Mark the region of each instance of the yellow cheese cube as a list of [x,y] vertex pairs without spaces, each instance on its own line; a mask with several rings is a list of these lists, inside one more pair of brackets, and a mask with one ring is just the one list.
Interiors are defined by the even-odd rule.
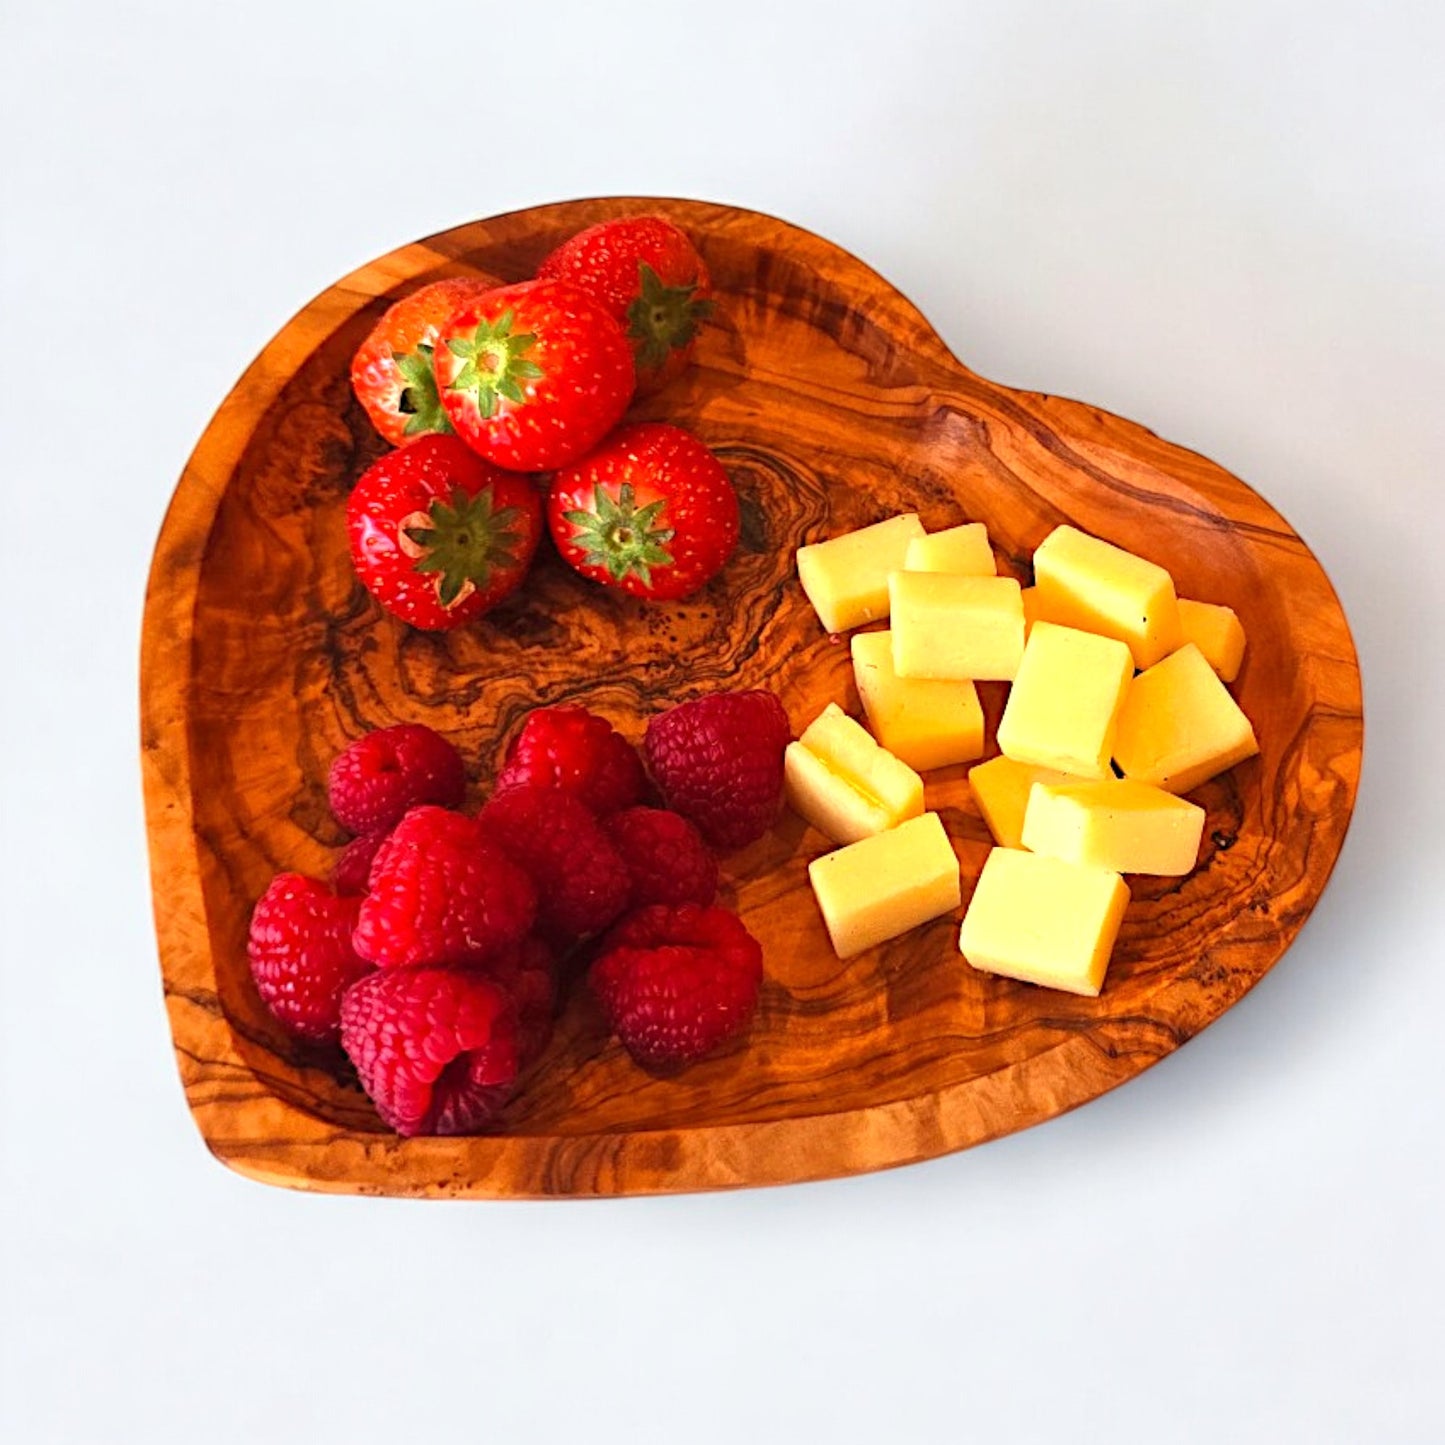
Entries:
[[1038,596],[1038,616],[1058,623],[1121,640],[1129,646],[1138,668],[1148,667],[1179,647],[1183,639],[1174,584],[1166,569],[1067,525],[1060,525],[1036,549],[1033,560]]
[[1109,762],[1114,748],[1116,721],[1134,670],[1129,647],[1120,641],[1041,620],[1034,625],[999,725],[997,739],[1002,753],[1016,761],[1041,765],[1087,778],[1111,777]]
[[961,900],[959,863],[937,813],[930,812],[904,822],[897,827],[818,858],[809,865],[810,881],[834,948],[842,960],[959,907]]
[[1190,643],[1134,678],[1119,714],[1113,755],[1126,778],[1154,784],[1173,793],[1184,793],[1259,751],[1251,725],[1197,646]]
[[1105,781],[1057,784],[1041,782],[1031,790],[1022,831],[1022,845],[1026,849],[1070,862],[1118,872],[1162,876],[1185,876],[1196,866],[1205,819],[1205,809],[1154,786],[1117,779]]
[[825,541],[798,548],[796,558],[800,582],[823,626],[830,633],[841,632],[889,615],[888,574],[902,567],[909,542],[926,534],[917,515],[909,512]]
[[909,543],[903,564],[903,570],[950,573],[960,575],[994,576],[998,572],[984,523],[971,523],[928,534]]
[[1238,675],[1246,644],[1246,635],[1237,615],[1229,607],[1180,598],[1178,604],[1184,641],[1195,643],[1223,682],[1232,683]]
[[898,678],[893,666],[891,633],[887,630],[853,634],[851,644],[854,675],[868,723],[880,743],[897,758],[921,772],[981,757],[984,745],[984,719],[976,688],[971,681]]
[[1074,775],[1038,765],[1023,763],[1001,755],[971,769],[968,774],[968,783],[984,820],[997,844],[1016,849],[1022,846],[1022,831],[1030,792],[1035,782],[1059,783],[1081,781]]
[[831,703],[785,752],[784,784],[787,802],[800,816],[836,843],[849,843],[893,827],[923,812],[923,784],[917,773],[878,744],[862,726]]
[[1130,895],[1119,874],[1019,850],[994,848],[986,860],[966,912],[960,934],[960,950],[974,969],[1085,996],[1098,996]]
[[894,668],[900,677],[960,680],[1013,680],[1023,650],[1024,624],[1020,584],[1012,578],[963,576],[940,573],[897,571],[889,575]]

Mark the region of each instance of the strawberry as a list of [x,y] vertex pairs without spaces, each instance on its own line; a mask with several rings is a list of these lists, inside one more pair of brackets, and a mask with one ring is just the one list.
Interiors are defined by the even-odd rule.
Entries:
[[382,316],[354,356],[351,368],[352,388],[380,435],[396,447],[427,433],[453,430],[439,399],[433,365],[433,351],[439,327],[452,313],[495,287],[495,283],[481,278],[453,278],[432,283],[393,304]]
[[563,466],[588,452],[617,423],[631,398],[635,386],[630,348],[621,327],[595,298],[564,282],[536,280],[495,289],[452,315],[439,332],[434,365],[441,401],[456,432],[478,453],[498,466],[524,472]]
[[462,805],[466,783],[463,761],[455,746],[423,724],[399,724],[370,731],[353,741],[334,760],[328,773],[328,798],[334,817],[354,835],[390,830],[410,808],[427,802],[452,809]]
[[637,751],[602,718],[579,707],[555,707],[532,710],[509,748],[495,782],[495,794],[522,784],[552,786],[577,795],[598,818],[639,802],[647,788],[645,774]]
[[419,629],[448,630],[476,618],[514,591],[526,573],[541,534],[540,498],[527,480],[488,464],[454,436],[426,436],[377,460],[360,478],[347,501],[347,524],[352,560],[359,578],[387,610]]
[[635,1061],[647,1067],[662,1069],[683,1065],[705,1056],[746,1028],[756,1009],[763,975],[761,947],[736,915],[724,909],[688,903],[676,906],[652,905],[629,915],[605,936],[588,978],[606,1019]]
[[642,743],[647,764],[669,807],[691,820],[712,847],[725,851],[741,848],[761,837],[773,823],[782,799],[784,753],[791,736],[788,718],[776,696],[764,690],[712,693],[677,706],[650,720]]
[[569,238],[546,257],[538,269],[538,277],[568,281],[597,297],[624,327],[633,349],[639,391],[655,390],[683,369],[692,355],[699,325],[712,311],[710,278],[705,264],[686,234],[664,217],[645,215],[602,221]]
[[427,804],[409,811],[382,845],[371,867],[368,894],[361,900],[353,940],[358,955],[384,968],[425,964],[483,965],[512,948],[528,933],[536,913],[536,894],[528,875],[493,842],[476,819]]
[[649,421],[617,429],[599,448],[553,477],[547,504],[548,525],[561,556],[581,575],[634,596],[653,600],[685,598],[698,590],[721,570],[736,548],[740,522],[737,498],[723,466],[700,439],[679,427]]
[[340,897],[316,880],[292,873],[278,874],[253,909],[248,936],[248,957],[258,992],[271,1013],[295,1036],[315,1042],[328,1042],[337,1038],[342,995],[351,984],[371,971],[371,964],[359,958],[351,943],[360,901],[354,897]]

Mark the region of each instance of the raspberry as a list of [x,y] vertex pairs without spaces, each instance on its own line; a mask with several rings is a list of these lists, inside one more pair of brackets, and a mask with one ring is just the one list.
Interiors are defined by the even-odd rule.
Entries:
[[528,716],[518,737],[511,743],[494,787],[497,793],[523,783],[549,785],[577,795],[599,818],[640,801],[646,790],[646,776],[635,749],[603,719],[575,706],[534,709]]
[[355,837],[342,851],[332,869],[331,883],[337,894],[345,896],[358,896],[367,892],[370,869],[376,854],[389,835],[385,828]]
[[718,865],[695,826],[676,812],[640,806],[614,814],[607,822],[607,830],[626,867],[632,884],[627,905],[630,911],[651,904],[677,904],[691,901],[705,907],[713,902],[718,888]]
[[517,1011],[519,1065],[524,1068],[543,1052],[551,1036],[557,1001],[556,968],[552,953],[545,943],[533,936],[526,939],[516,948],[484,969],[484,975],[508,993]]
[[293,873],[277,874],[253,910],[248,936],[248,957],[259,994],[270,1011],[294,1036],[325,1043],[338,1037],[341,997],[352,983],[371,971],[371,965],[358,957],[351,942],[360,900],[340,897],[319,881]]
[[514,1007],[502,988],[479,975],[452,968],[422,967],[375,972],[349,988],[341,1003],[341,1043],[383,1121],[402,1135],[470,1133],[490,1124],[509,1097],[518,1072],[518,1040]]
[[774,822],[783,795],[783,755],[791,736],[788,720],[779,700],[769,691],[719,692],[681,704],[654,718],[647,727],[643,747],[648,766],[668,806],[693,822],[711,846],[722,851],[736,850],[760,838]]
[[629,915],[608,933],[588,978],[608,1021],[634,1060],[648,1068],[671,1068],[701,1058],[746,1028],[756,1008],[762,980],[762,949],[737,916],[726,909],[686,904],[673,907],[655,904]]
[[328,795],[332,812],[343,827],[357,836],[391,828],[410,808],[427,803],[449,808],[460,807],[466,791],[463,759],[454,747],[434,731],[421,724],[403,724],[371,731],[354,741],[333,761],[328,780]]
[[589,809],[577,796],[549,786],[518,784],[494,796],[482,809],[478,820],[503,851],[527,872],[537,889],[539,926],[544,935],[563,945],[601,930],[616,919],[628,902],[629,875],[620,856]]
[[384,968],[423,964],[481,964],[518,943],[528,933],[536,912],[535,890],[527,874],[488,838],[478,820],[429,804],[409,811],[380,848],[371,869],[368,893],[361,903],[353,940],[358,954]]

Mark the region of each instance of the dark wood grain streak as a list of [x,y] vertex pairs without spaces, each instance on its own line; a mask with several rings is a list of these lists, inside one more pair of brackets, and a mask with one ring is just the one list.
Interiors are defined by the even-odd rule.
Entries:
[[[1234,476],[1137,426],[1071,400],[997,387],[960,365],[908,300],[843,250],[769,217],[703,203],[619,198],[543,207],[465,226],[397,251],[347,277],[299,312],[239,381],[200,442],[178,485],[152,564],[143,643],[142,741],[157,930],[168,1011],[185,1092],[208,1147],[240,1172],[274,1182],[324,1191],[479,1197],[641,1193],[787,1182],[886,1167],[976,1144],[1086,1102],[1169,1054],[1238,1000],[1285,951],[1320,895],[1343,840],[1358,784],[1362,731],[1358,669],[1346,622],[1326,576],[1284,519]],[[1236,606],[1251,640],[1236,692],[1260,734],[1262,754],[1197,792],[1210,815],[1202,864],[1187,880],[1139,879],[1103,997],[1081,1000],[975,974],[960,963],[952,918],[840,964],[826,943],[806,881],[806,864],[826,846],[793,817],[725,865],[724,894],[765,942],[768,979],[752,1035],[673,1081],[634,1068],[580,991],[496,1134],[464,1140],[397,1140],[382,1129],[341,1059],[289,1042],[257,1001],[244,958],[248,910],[278,868],[325,874],[345,838],[326,810],[324,778],[333,754],[370,726],[423,720],[455,739],[472,765],[474,803],[520,718],[535,705],[580,701],[637,739],[652,711],[719,686],[774,686],[798,729],[833,699],[857,712],[846,645],[822,634],[792,575],[795,547],[902,510],[918,510],[929,528],[986,520],[1005,569],[1027,583],[1033,547],[1064,519],[1168,565],[1185,594]],[[586,584],[546,551],[519,596],[471,627],[443,637],[414,632],[382,614],[352,577],[341,522],[347,488],[383,449],[345,383],[350,354],[389,301],[443,274],[523,278],[558,240],[595,220],[650,208],[671,214],[698,239],[721,299],[691,372],[633,412],[693,426],[721,455],[741,496],[744,540],[722,577],[689,602],[652,608]],[[929,775],[928,796],[956,841],[968,893],[990,844],[961,767]],[[996,723],[1004,689],[985,687],[985,707]]]

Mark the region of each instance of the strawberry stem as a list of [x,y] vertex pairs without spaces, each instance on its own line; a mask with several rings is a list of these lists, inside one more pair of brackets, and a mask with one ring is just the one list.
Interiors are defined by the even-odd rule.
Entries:
[[699,323],[711,313],[714,304],[709,300],[696,298],[697,282],[673,287],[665,285],[652,267],[644,261],[639,261],[640,292],[629,307],[627,314],[629,338],[633,341],[639,365],[648,368],[659,368],[674,350],[686,347],[694,339]]
[[495,570],[505,570],[517,566],[522,536],[519,527],[523,513],[517,507],[494,508],[493,490],[489,485],[470,498],[461,487],[454,488],[450,504],[437,499],[428,508],[425,524],[404,525],[402,531],[415,557],[413,565],[418,573],[436,573],[437,595],[443,607],[450,608],[478,589],[486,590]]
[[448,338],[446,344],[453,355],[463,359],[464,364],[447,389],[472,394],[482,419],[492,418],[501,397],[518,404],[525,400],[524,383],[544,376],[542,368],[524,355],[535,346],[538,338],[535,333],[513,334],[514,312],[509,307],[494,321],[481,320],[470,337]]
[[632,483],[622,483],[615,500],[607,494],[599,483],[594,485],[592,511],[575,510],[564,512],[563,516],[574,528],[572,542],[585,551],[584,565],[605,567],[611,577],[619,581],[633,574],[646,586],[651,584],[651,567],[672,565],[675,559],[665,546],[675,535],[675,528],[657,525],[666,507],[665,498],[637,507]]

